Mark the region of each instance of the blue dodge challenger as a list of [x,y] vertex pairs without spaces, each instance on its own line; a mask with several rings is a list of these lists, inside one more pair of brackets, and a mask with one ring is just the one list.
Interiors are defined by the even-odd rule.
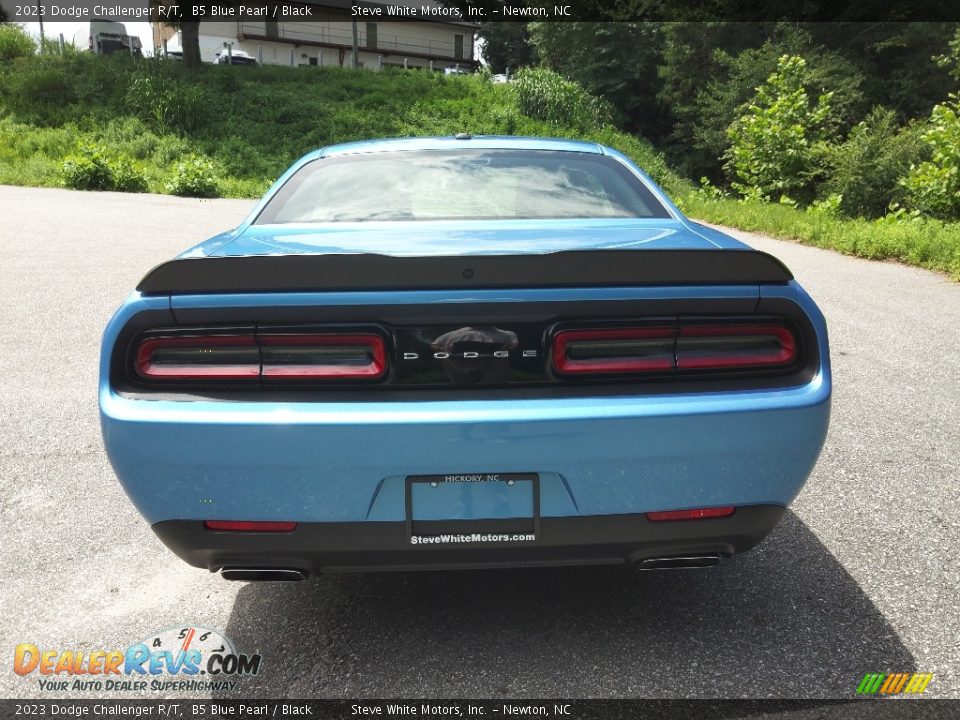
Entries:
[[124,489],[165,545],[189,563],[240,580],[298,579],[322,571],[627,563],[646,569],[708,566],[755,545],[772,530],[811,472],[828,431],[831,389],[827,333],[822,313],[779,260],[684,217],[657,186],[623,155],[595,143],[460,135],[454,138],[379,141],[341,145],[312,152],[291,166],[239,227],[210,239],[150,271],[107,326],[102,348],[99,399],[105,448]]

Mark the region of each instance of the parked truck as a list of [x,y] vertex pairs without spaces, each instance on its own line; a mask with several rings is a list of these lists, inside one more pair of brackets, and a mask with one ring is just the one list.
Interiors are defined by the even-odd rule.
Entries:
[[142,44],[139,37],[128,34],[123,23],[101,19],[95,19],[90,22],[89,49],[99,55],[106,55],[118,52],[125,52],[138,57],[142,56]]

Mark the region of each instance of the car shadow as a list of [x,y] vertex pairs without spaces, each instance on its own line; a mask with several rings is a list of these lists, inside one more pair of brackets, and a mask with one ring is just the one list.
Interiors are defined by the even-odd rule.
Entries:
[[261,652],[264,664],[258,677],[244,677],[230,696],[353,697],[851,697],[865,672],[914,671],[915,661],[896,633],[850,575],[796,515],[789,511],[774,532],[756,549],[711,569],[649,572],[613,567],[332,575],[297,584],[248,584],[239,591],[225,632],[241,653]]

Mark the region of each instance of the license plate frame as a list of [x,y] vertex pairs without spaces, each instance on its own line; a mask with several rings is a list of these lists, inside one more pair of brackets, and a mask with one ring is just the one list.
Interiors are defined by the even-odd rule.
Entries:
[[[526,473],[462,473],[443,475],[421,475],[405,477],[405,528],[408,541],[415,536],[443,533],[533,533],[535,543],[540,537],[541,513],[540,502],[541,496],[540,477],[538,473],[528,472]],[[531,483],[532,515],[512,518],[487,518],[432,520],[414,520],[414,484],[421,484],[474,483]],[[427,532],[421,533],[415,532],[417,524]],[[477,477],[482,479],[466,479]]]

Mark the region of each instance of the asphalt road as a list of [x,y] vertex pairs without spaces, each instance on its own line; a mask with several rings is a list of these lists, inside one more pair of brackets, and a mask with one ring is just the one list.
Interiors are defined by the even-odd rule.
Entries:
[[0,187],[0,659],[0,697],[41,696],[36,677],[16,677],[9,664],[15,644],[25,642],[58,649],[124,648],[155,630],[192,623],[224,631],[242,652],[261,652],[263,673],[241,683],[240,696],[655,697],[850,697],[865,672],[916,671],[936,673],[927,694],[960,698],[960,286],[932,273],[889,263],[876,263],[743,233],[734,234],[784,260],[825,311],[830,327],[836,386],[832,427],[817,468],[783,524],[757,549],[708,571],[657,574],[601,568],[328,576],[303,584],[237,584],[184,565],[161,545],[120,490],[102,449],[95,401],[100,332],[114,310],[150,266],[242,219],[251,202]]

